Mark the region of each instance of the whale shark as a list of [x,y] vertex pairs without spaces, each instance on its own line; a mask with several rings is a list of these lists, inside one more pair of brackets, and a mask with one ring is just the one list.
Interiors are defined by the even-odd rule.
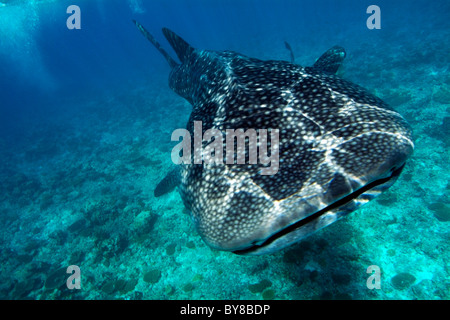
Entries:
[[[275,130],[280,134],[276,149],[279,159],[278,171],[273,174],[260,174],[267,164],[230,161],[214,163],[183,163],[176,165],[156,188],[154,196],[161,196],[177,187],[184,204],[204,242],[212,248],[244,255],[257,255],[274,253],[291,245],[346,216],[388,189],[397,180],[414,148],[411,129],[406,120],[383,101],[365,89],[336,75],[346,56],[344,48],[335,46],[328,50],[311,66],[301,66],[289,61],[256,59],[233,51],[202,50],[193,47],[171,30],[163,27],[162,32],[174,51],[179,61],[171,57],[141,24],[133,20],[135,25],[163,56],[170,66],[169,87],[193,106],[185,131],[192,135],[196,134],[194,122],[202,122],[202,134],[211,129],[226,136],[226,130],[249,130],[253,128]],[[270,146],[271,142],[258,140],[257,149],[265,142]],[[201,142],[204,147],[212,144],[212,140]],[[249,157],[249,151],[244,151],[246,161]],[[196,147],[191,146],[193,154]]]

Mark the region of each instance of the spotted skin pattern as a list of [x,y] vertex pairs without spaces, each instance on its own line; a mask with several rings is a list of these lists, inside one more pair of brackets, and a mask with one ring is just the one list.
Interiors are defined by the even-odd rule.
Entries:
[[[179,166],[179,191],[186,207],[190,212],[201,238],[212,248],[250,255],[272,253],[293,244],[355,210],[387,189],[395,182],[414,148],[410,128],[404,118],[366,90],[335,75],[345,56],[344,48],[333,47],[318,59],[312,67],[304,67],[284,61],[264,61],[229,51],[220,52],[194,49],[169,29],[163,29],[164,34],[182,62],[172,67],[168,83],[173,90],[192,104],[193,108],[186,129],[194,136],[194,121],[202,121],[202,133],[214,127],[222,132],[225,140],[225,129],[258,129],[279,130],[279,169],[274,175],[260,175],[263,164],[183,164]],[[210,143],[204,140],[203,147]]]

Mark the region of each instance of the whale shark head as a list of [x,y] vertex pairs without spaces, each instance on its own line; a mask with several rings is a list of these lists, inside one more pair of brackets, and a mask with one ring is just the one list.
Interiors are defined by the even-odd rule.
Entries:
[[[175,170],[177,179],[165,179],[171,182],[177,181],[180,194],[203,240],[212,248],[250,255],[270,253],[280,250],[306,237],[355,210],[389,188],[397,179],[414,149],[410,128],[404,118],[385,103],[361,87],[335,75],[345,57],[345,49],[336,46],[325,52],[310,68],[284,61],[264,61],[229,51],[212,51],[195,49],[169,29],[162,30],[181,62],[175,62],[140,24],[134,23],[165,57],[172,69],[169,78],[169,85],[173,90],[192,104],[193,109],[185,130],[192,136],[216,130],[215,139],[205,139],[191,149],[192,155],[200,149],[221,141],[212,153],[223,154],[225,161],[210,163],[190,161],[179,165]],[[245,132],[267,130],[278,133],[277,145],[258,136],[253,151],[260,152],[267,142],[272,153],[276,151],[279,161],[277,170],[272,174],[260,174],[267,165],[263,163],[249,163],[252,147],[246,148],[252,142],[250,134],[244,137],[241,148],[245,162],[240,163],[225,151],[231,145],[226,143],[230,130],[241,130]],[[231,147],[239,151],[239,141],[232,139]],[[203,124],[200,132],[196,132],[195,122]],[[158,190],[172,190],[159,186]]]

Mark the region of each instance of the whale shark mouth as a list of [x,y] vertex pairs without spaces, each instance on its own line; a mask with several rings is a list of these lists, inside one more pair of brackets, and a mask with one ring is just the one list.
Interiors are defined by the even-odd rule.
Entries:
[[[391,169],[391,174],[387,177],[375,180],[367,184],[359,189],[301,220],[298,221],[284,228],[267,238],[262,242],[256,244],[256,243],[246,248],[233,251],[233,253],[241,255],[257,255],[269,253],[273,251],[271,248],[278,245],[274,244],[290,234],[297,232],[301,232],[301,230],[309,225],[318,225],[321,219],[328,214],[332,213],[332,215],[337,217],[315,229],[316,230],[320,229],[330,224],[345,215],[355,210],[353,209],[345,209],[345,207],[352,203],[352,207],[359,206],[376,197],[383,191],[387,189],[397,180],[405,165],[404,162],[400,167]],[[377,191],[372,195],[370,191]]]

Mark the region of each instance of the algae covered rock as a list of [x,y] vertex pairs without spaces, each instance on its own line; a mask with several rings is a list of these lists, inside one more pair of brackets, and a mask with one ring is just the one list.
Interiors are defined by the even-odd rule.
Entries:
[[249,290],[253,293],[257,293],[265,291],[264,290],[272,285],[271,281],[267,280],[268,279],[264,279],[259,282],[255,284],[252,284],[248,286]]
[[108,281],[110,282],[106,282],[101,288],[101,290],[105,293],[109,295],[113,293],[114,293],[115,290],[114,281]]
[[416,280],[414,276],[408,273],[400,273],[396,275],[391,279],[391,283],[395,289],[399,290],[403,290],[409,288],[415,281]]
[[436,202],[429,205],[428,208],[433,211],[434,216],[440,221],[442,222],[446,222],[450,221],[450,207],[448,204],[440,202]]
[[144,281],[148,283],[154,284],[158,282],[160,280],[161,276],[161,271],[157,269],[154,269],[149,271],[144,274]]
[[190,248],[191,249],[195,249],[195,247],[196,247],[194,242],[193,241],[189,241],[186,243],[186,247]]
[[262,295],[262,298],[265,300],[273,300],[275,297],[275,290],[271,289],[267,289],[269,290],[264,291]]
[[50,290],[54,289],[59,288],[66,285],[67,278],[70,276],[66,272],[66,268],[63,267],[56,270],[50,273],[46,279],[45,284],[45,288]]
[[410,101],[412,98],[411,94],[409,92],[403,91],[393,91],[391,94],[386,97],[385,98],[385,99],[390,105],[395,107],[406,103]]
[[183,291],[187,293],[188,292],[192,291],[194,289],[194,285],[191,283],[186,283],[183,287]]
[[137,279],[129,279],[131,280],[127,280],[124,286],[120,289],[120,293],[124,294],[134,290],[136,285],[137,285],[138,281]]
[[448,88],[444,87],[440,87],[434,94],[433,97],[434,101],[444,104],[450,104],[450,91]]
[[166,251],[167,255],[172,255],[174,254],[176,249],[176,244],[174,243],[169,244],[166,248]]

